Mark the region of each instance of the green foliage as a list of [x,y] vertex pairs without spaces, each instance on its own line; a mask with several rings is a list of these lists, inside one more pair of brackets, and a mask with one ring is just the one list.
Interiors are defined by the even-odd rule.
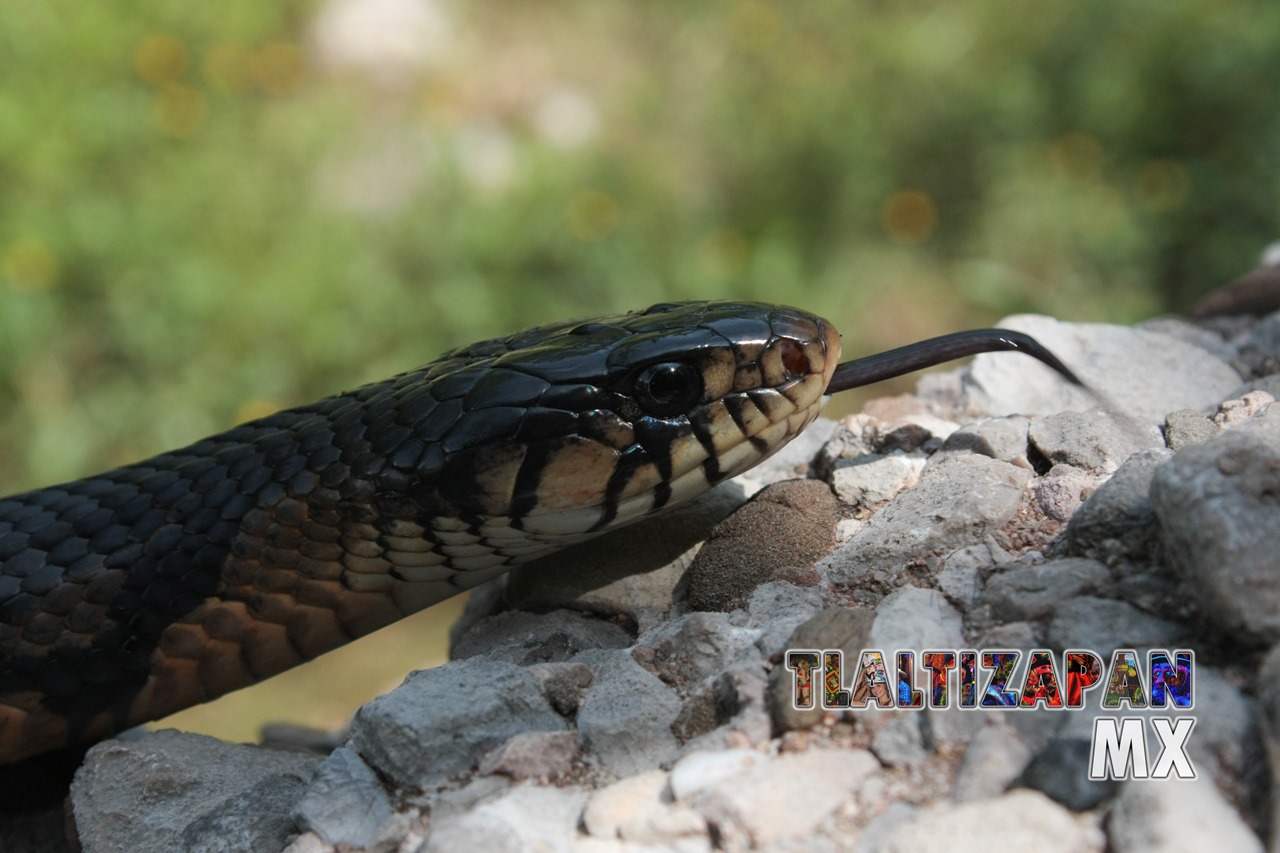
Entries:
[[855,354],[1024,311],[1125,322],[1188,306],[1197,295],[1242,271],[1280,230],[1279,6],[1263,2],[1081,2],[1017,7],[991,0],[957,3],[497,4],[372,3],[434,11],[437,28],[417,31],[421,65],[342,66],[313,28],[325,11],[311,4],[231,1],[204,7],[145,0],[128,8],[15,0],[0,18],[6,73],[0,77],[0,479],[5,491],[82,475],[195,439],[239,419],[403,370],[457,344],[538,322],[637,307],[662,299],[736,297],[795,303],[831,317]]

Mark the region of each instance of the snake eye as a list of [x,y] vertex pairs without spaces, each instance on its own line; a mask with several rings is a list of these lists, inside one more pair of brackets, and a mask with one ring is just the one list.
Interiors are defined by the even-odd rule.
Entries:
[[679,362],[667,362],[649,366],[639,374],[634,387],[636,400],[650,415],[665,418],[688,412],[702,397],[703,385],[701,374],[693,365]]

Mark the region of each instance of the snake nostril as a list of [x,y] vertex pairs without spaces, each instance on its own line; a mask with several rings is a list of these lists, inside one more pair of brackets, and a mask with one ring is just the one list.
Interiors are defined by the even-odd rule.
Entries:
[[795,341],[788,339],[784,339],[779,346],[782,364],[787,373],[788,379],[793,379],[805,376],[809,370],[809,363],[802,347]]

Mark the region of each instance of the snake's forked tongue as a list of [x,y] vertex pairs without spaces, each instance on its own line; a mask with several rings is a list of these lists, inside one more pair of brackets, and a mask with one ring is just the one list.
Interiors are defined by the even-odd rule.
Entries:
[[888,379],[957,359],[986,352],[1017,351],[1033,357],[1050,367],[1074,385],[1086,387],[1078,377],[1045,347],[1029,335],[1002,329],[979,329],[945,335],[843,363],[836,368],[825,393],[832,394]]

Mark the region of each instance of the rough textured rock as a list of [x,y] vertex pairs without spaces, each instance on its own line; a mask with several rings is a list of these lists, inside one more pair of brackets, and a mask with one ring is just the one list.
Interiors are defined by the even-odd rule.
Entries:
[[324,842],[330,844],[344,844],[358,848],[372,846],[378,838],[378,833],[394,814],[391,799],[375,773],[353,750],[344,747],[336,750],[321,763],[296,808],[297,826],[313,832]]
[[1202,615],[1230,635],[1241,635],[1259,643],[1280,640],[1280,583],[1277,579],[1277,544],[1280,540],[1280,407],[1272,406],[1262,414],[1204,444],[1180,450],[1169,463],[1155,472],[1150,497],[1174,568],[1200,591]]
[[421,789],[436,785],[475,766],[481,756],[506,740],[524,731],[564,731],[568,726],[539,690],[537,680],[525,670],[511,663],[474,659],[450,663],[435,669],[415,672],[396,690],[362,707],[353,722],[350,745],[372,768],[402,786]]
[[1069,558],[1032,565],[1011,564],[987,580],[984,600],[992,609],[994,616],[1002,621],[1035,620],[1049,616],[1065,599],[1098,591],[1109,582],[1111,575],[1105,566],[1093,560]]
[[1185,447],[1204,443],[1217,435],[1220,429],[1204,414],[1190,409],[1181,409],[1166,416],[1164,431],[1165,441],[1169,449],[1175,451]]
[[600,648],[626,648],[633,642],[633,636],[619,625],[602,619],[566,610],[559,610],[546,614],[536,614],[518,611],[505,612],[481,620],[456,641],[451,656],[457,660],[478,656],[522,665],[565,662],[582,650]]
[[[865,779],[878,770],[879,764],[870,753],[859,750],[813,750],[808,752],[783,754],[690,792],[688,801],[707,821],[724,847],[735,849],[766,846],[788,840],[801,840],[845,802]],[[805,815],[805,820],[795,820],[796,815]]]
[[1090,779],[1088,769],[1092,751],[1091,738],[1068,736],[1054,739],[1031,760],[1020,780],[1020,785],[1038,790],[1072,811],[1082,811],[1093,808],[1109,800],[1119,788],[1119,782],[1111,779]]
[[834,583],[852,583],[869,571],[901,565],[923,554],[948,551],[982,541],[985,535],[1007,523],[1017,510],[1031,472],[984,456],[971,454],[946,458],[927,467],[916,486],[904,492],[879,511],[850,539],[821,563],[827,575]]
[[1244,853],[1261,853],[1264,848],[1258,837],[1219,793],[1212,780],[1202,777],[1189,780],[1160,780],[1128,781],[1124,783],[1109,816],[1108,833],[1112,849],[1117,853],[1172,853],[1191,850],[1229,850]]
[[1129,457],[1071,518],[1067,528],[1067,537],[1072,549],[1077,553],[1105,556],[1120,553],[1130,556],[1140,556],[1157,533],[1157,520],[1149,498],[1151,483],[1156,470],[1173,456],[1169,450],[1157,448],[1138,452]]
[[[998,326],[1031,334],[1069,365],[1089,388],[1098,390],[1120,409],[1155,425],[1162,424],[1167,413],[1180,409],[1210,410],[1240,383],[1240,376],[1227,362],[1204,349],[1174,337],[1150,331],[1103,324],[1071,324],[1032,315],[1018,315],[1002,319]],[[965,402],[993,416],[1012,414],[1049,415],[1062,411],[1090,409],[1098,402],[1085,390],[1071,386],[1046,366],[1029,359],[1012,359],[991,353],[976,356],[965,379]]]
[[1126,416],[1096,408],[1083,412],[1067,411],[1039,418],[1032,423],[1029,432],[1030,441],[1043,457],[1053,463],[1064,463],[1083,470],[1110,473],[1116,470],[1123,461],[1139,450],[1164,446],[1163,436],[1155,427],[1142,424]]
[[1033,468],[1028,458],[1030,419],[1020,415],[1009,415],[962,426],[946,438],[942,448],[943,453],[952,451],[977,453],[1027,469]]
[[1086,648],[1108,656],[1117,648],[1172,648],[1190,634],[1186,627],[1143,612],[1127,602],[1088,596],[1077,596],[1061,602],[1056,608],[1048,629],[1047,639],[1051,647],[1058,650]]
[[578,710],[577,725],[586,748],[613,774],[624,776],[653,769],[673,759],[679,746],[671,728],[682,709],[680,699],[658,677],[640,666],[625,652],[584,652],[578,659],[596,670],[596,679],[587,691]]
[[567,850],[573,842],[577,824],[587,797],[586,792],[579,789],[564,789],[552,787],[520,786],[494,799],[483,802],[470,811],[432,824],[421,853],[449,853],[460,850],[515,851],[540,850]]
[[281,848],[291,831],[293,805],[319,761],[318,757],[241,745],[229,745],[207,737],[166,730],[131,741],[111,740],[93,747],[77,775],[70,796],[78,836],[90,852],[182,850],[184,835],[190,829],[194,839],[213,840],[224,830],[229,838],[254,843],[240,849]]
[[990,850],[993,839],[998,839],[1001,847],[1012,850],[1035,850],[1044,853],[1079,853],[1096,847],[1067,811],[1038,792],[1016,790],[997,798],[954,805],[936,805],[919,811],[907,822],[886,834],[879,846],[878,853],[914,853],[921,850],[944,849],[966,853]]

